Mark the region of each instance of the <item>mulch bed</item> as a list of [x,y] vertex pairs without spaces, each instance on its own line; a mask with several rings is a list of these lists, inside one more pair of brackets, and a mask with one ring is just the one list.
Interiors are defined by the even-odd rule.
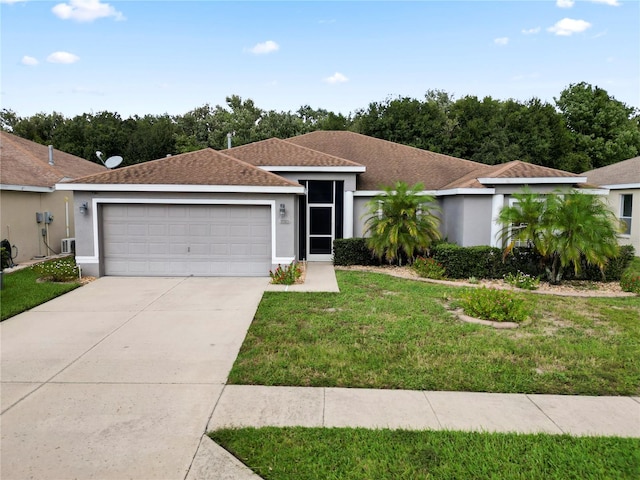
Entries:
[[525,290],[514,287],[501,280],[496,279],[486,280],[479,280],[476,284],[463,280],[438,280],[423,278],[409,267],[387,266],[335,266],[335,270],[353,270],[387,274],[396,277],[453,286],[483,287],[527,292],[537,294],[548,294],[562,296],[587,297],[632,297],[636,294],[622,291],[619,282],[567,281],[559,285],[553,285],[541,281],[538,290]]

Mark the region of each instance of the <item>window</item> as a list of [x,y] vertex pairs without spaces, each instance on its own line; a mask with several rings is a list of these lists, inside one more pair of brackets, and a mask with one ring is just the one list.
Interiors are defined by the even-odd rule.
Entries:
[[620,211],[620,219],[625,223],[626,227],[623,234],[628,235],[631,233],[632,207],[633,194],[621,194]]

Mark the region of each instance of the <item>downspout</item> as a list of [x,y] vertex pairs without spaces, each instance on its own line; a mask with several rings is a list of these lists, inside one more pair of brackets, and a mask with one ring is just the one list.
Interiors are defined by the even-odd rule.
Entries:
[[494,194],[492,198],[492,202],[491,215],[490,246],[495,247],[502,248],[503,246],[501,243],[500,233],[501,227],[497,220],[501,210],[504,205],[504,194]]
[[70,237],[70,233],[69,212],[69,206],[68,197],[65,196],[65,216],[66,234],[66,238]]
[[344,210],[343,233],[343,238],[353,238],[354,230],[354,191],[344,191]]

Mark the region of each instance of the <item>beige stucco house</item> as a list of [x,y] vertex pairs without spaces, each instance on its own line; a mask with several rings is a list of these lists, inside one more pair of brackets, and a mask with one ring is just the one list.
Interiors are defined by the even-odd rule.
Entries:
[[[105,167],[63,152],[19,137],[5,132],[0,132],[0,239],[7,239],[12,246],[13,262],[19,263],[35,258],[62,253],[62,240],[74,237],[73,191],[56,192],[55,183],[106,171]],[[67,247],[71,248],[71,242],[65,242]]]
[[609,190],[608,202],[612,210],[626,225],[626,229],[619,237],[619,243],[623,245],[630,245],[634,247],[636,256],[640,256],[640,156],[586,172],[582,175],[587,176],[589,183],[598,185]]

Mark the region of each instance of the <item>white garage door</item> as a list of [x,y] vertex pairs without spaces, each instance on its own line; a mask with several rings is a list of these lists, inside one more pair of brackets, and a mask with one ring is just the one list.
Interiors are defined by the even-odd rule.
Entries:
[[103,206],[102,220],[104,273],[108,275],[125,276],[267,276],[271,265],[271,227],[270,206],[227,205],[179,205],[113,204]]

